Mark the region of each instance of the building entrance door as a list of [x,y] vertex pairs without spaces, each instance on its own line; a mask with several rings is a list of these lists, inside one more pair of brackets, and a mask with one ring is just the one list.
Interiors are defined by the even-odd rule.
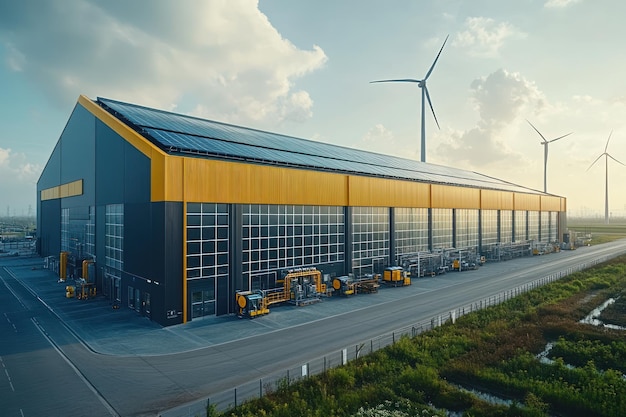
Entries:
[[192,319],[199,318],[206,316],[215,315],[215,302],[214,291],[206,290],[201,290],[192,292]]
[[150,293],[146,292],[144,292],[143,311],[143,313],[146,317],[151,318],[151,312],[150,297]]

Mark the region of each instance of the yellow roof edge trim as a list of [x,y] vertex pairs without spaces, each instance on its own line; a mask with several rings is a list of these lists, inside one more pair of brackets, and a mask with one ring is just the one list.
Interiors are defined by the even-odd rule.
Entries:
[[149,158],[151,159],[154,151],[163,155],[167,155],[166,153],[140,135],[121,121],[84,95],[79,95],[78,103],[113,130],[128,142]]

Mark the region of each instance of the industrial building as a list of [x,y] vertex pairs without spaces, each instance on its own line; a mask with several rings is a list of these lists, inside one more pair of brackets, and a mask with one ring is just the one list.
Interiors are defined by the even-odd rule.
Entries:
[[342,275],[361,276],[381,273],[387,267],[423,261],[416,274],[426,273],[429,260],[446,256],[486,256],[488,260],[517,255],[540,243],[558,242],[565,229],[566,199],[473,172],[292,137],[167,112],[103,98],[93,100],[81,95],[37,183],[38,208],[37,243],[39,254],[51,260],[63,258],[59,274],[75,277],[85,275],[97,296],[105,296],[121,308],[131,308],[166,327],[204,317],[236,313],[236,291],[275,287],[285,271],[312,268],[320,271],[325,281]]

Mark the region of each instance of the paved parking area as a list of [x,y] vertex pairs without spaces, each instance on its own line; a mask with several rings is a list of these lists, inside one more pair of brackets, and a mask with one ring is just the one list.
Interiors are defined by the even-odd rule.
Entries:
[[[346,312],[366,308],[455,284],[460,281],[480,278],[482,274],[493,274],[535,264],[540,261],[535,257],[521,258],[510,261],[486,265],[475,271],[451,272],[435,277],[413,279],[412,286],[393,288],[382,287],[377,293],[343,297],[322,298],[322,302],[302,307],[290,305],[273,306],[270,314],[252,320],[239,318],[234,315],[204,318],[187,323],[164,328],[124,306],[113,310],[111,302],[103,296],[85,300],[65,297],[65,283],[58,282],[58,276],[53,272],[44,268],[43,259],[36,256],[19,256],[15,257],[0,257],[0,267],[5,267],[15,282],[6,284],[24,286],[53,312],[92,351],[109,355],[161,355],[193,350],[244,338],[342,314]],[[563,253],[548,256],[568,256]]]

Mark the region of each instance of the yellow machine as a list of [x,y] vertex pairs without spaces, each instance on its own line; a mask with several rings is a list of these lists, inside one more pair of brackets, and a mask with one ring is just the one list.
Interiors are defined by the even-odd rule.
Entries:
[[83,260],[82,265],[82,278],[89,282],[89,265],[93,264],[95,262],[92,260]]
[[374,293],[378,291],[380,274],[374,275],[366,275],[359,278],[355,278],[351,276],[343,276],[334,278],[332,282],[332,286],[335,294],[346,296],[361,293]]
[[66,298],[73,298],[75,295],[75,287],[72,285],[67,285],[65,289],[66,291]]
[[277,304],[285,302],[290,302],[298,306],[307,305],[312,303],[321,301],[320,297],[326,290],[325,285],[321,283],[321,272],[314,268],[298,268],[285,271],[281,279],[275,282],[284,286],[268,290],[240,291],[236,292],[236,300],[239,316],[252,318],[269,313],[269,306],[273,304]]
[[252,318],[269,313],[270,311],[267,305],[265,296],[262,290],[253,291],[240,291],[236,293],[236,301],[238,308],[238,317],[247,317]]
[[452,265],[452,269],[455,270],[461,270],[461,268],[460,261],[458,259],[454,259]]
[[62,251],[61,253],[60,251],[59,264],[59,276],[60,280],[64,282],[66,280],[67,276],[68,253],[69,252],[63,251]]
[[81,280],[80,286],[80,290],[75,298],[85,300],[91,297],[95,297],[96,295],[96,290],[95,283],[91,283]]
[[350,277],[346,276],[342,276],[340,277],[336,277],[333,279],[332,286],[336,294],[345,296],[352,295],[356,293],[356,288],[355,284]]
[[410,273],[403,268],[399,266],[393,266],[385,269],[383,273],[383,282],[390,285],[395,286],[404,286],[411,285]]

